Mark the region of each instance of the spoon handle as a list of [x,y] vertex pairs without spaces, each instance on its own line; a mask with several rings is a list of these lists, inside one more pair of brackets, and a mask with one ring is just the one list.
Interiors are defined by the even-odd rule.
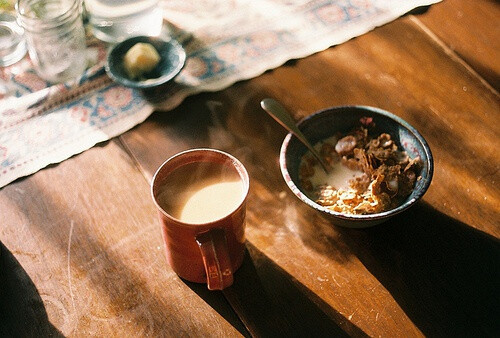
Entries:
[[281,104],[275,100],[270,98],[266,98],[261,101],[261,107],[279,123],[286,129],[294,134],[309,150],[318,161],[323,168],[326,173],[328,173],[328,167],[314,147],[311,145],[303,134],[299,129],[291,116]]

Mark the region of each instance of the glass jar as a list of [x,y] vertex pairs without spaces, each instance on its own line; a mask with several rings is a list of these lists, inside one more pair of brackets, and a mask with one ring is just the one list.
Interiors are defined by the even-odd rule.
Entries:
[[159,0],[85,0],[84,2],[89,18],[89,23],[93,33],[97,38],[105,42],[116,43],[122,41],[128,37],[141,35],[152,36],[158,36],[161,32],[163,21],[163,11]]
[[16,7],[17,16],[19,25],[24,28],[28,51],[33,64],[39,76],[50,82],[56,83],[66,81],[77,77],[82,74],[86,67],[86,52],[85,33],[82,20],[82,9],[81,0],[18,0]]
[[8,66],[18,61],[23,58],[27,50],[25,41],[23,35],[24,34],[23,29],[19,27],[14,16],[6,12],[0,12],[0,67]]

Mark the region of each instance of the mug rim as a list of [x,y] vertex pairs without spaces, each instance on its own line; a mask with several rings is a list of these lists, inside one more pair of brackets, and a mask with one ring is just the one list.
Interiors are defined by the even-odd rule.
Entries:
[[[174,222],[178,226],[203,229],[208,229],[213,228],[213,225],[219,223],[232,215],[241,208],[242,208],[246,201],[248,196],[250,185],[248,172],[243,164],[237,158],[230,154],[221,150],[210,148],[194,148],[179,152],[166,159],[158,168],[152,178],[150,192],[154,203],[158,211],[165,217]],[[171,215],[160,206],[157,200],[155,193],[158,189],[157,179],[163,169],[169,164],[181,157],[197,154],[207,153],[224,157],[230,160],[233,166],[237,172],[244,185],[244,189],[242,193],[242,198],[238,205],[226,215],[211,221],[202,223],[192,223],[181,220]],[[188,164],[202,162],[214,162],[212,161],[190,161],[171,168],[171,172]]]

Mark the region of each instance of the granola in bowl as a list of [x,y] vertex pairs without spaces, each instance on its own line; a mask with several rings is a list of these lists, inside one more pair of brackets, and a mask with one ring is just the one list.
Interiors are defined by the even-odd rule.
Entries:
[[[410,208],[418,202],[429,188],[432,179],[434,164],[431,150],[422,135],[412,126],[400,117],[379,108],[366,106],[339,106],[324,109],[308,116],[298,122],[298,127],[309,141],[323,151],[323,155],[333,169],[327,174],[320,168],[314,168],[314,161],[307,158],[308,150],[292,133],[288,133],[282,144],[280,152],[280,169],[284,180],[288,187],[298,199],[335,225],[350,228],[367,228],[384,222]],[[302,160],[309,161],[309,166],[301,166]],[[335,178],[325,180],[325,175]],[[313,187],[324,185],[319,190]]]
[[321,155],[330,168],[327,175],[317,161],[310,153],[306,153],[301,160],[299,171],[300,184],[308,196],[317,203],[333,211],[348,214],[368,214],[379,213],[397,207],[404,199],[410,195],[419,176],[422,164],[420,157],[410,158],[407,153],[399,148],[389,134],[383,133],[373,136],[369,132],[370,124],[362,125],[345,135],[337,134],[324,140],[316,145]]

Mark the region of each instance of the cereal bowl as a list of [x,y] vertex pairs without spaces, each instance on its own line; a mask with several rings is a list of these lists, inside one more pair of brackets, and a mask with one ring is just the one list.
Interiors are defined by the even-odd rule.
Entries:
[[319,212],[330,220],[333,224],[350,228],[366,228],[382,223],[391,217],[406,210],[416,203],[424,194],[430,185],[433,173],[433,159],[430,149],[425,140],[419,132],[404,120],[391,113],[377,108],[365,106],[344,106],[329,108],[310,115],[297,124],[310,143],[315,144],[328,138],[338,133],[345,134],[349,132],[363,121],[372,121],[374,126],[370,130],[370,134],[378,135],[382,133],[388,133],[400,150],[405,151],[410,158],[420,157],[421,161],[417,179],[411,193],[397,206],[389,210],[377,213],[367,214],[351,214],[334,211],[319,204],[309,197],[300,183],[299,170],[302,157],[309,151],[291,132],[286,136],[282,145],[280,153],[280,168],[285,181],[293,193],[303,202]]

